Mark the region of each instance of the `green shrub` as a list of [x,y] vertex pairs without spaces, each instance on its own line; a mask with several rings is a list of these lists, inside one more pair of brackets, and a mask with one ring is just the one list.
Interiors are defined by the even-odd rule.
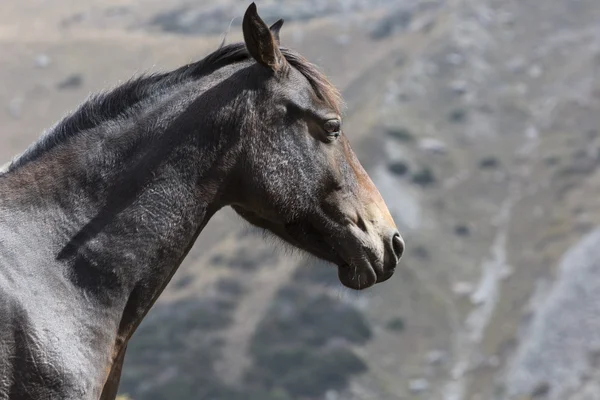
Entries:
[[428,186],[433,185],[436,181],[435,177],[432,170],[428,167],[424,167],[412,176],[412,182],[421,186]]
[[236,299],[240,297],[244,294],[245,290],[242,284],[238,280],[231,278],[223,278],[217,282],[216,285],[217,290],[222,294],[232,298]]
[[337,269],[333,264],[319,260],[308,260],[308,261],[300,265],[296,270],[294,274],[294,282],[327,285],[333,285],[338,283],[337,273]]
[[[303,288],[292,284],[279,291],[270,308],[258,326],[250,342],[249,355],[253,362],[240,385],[232,386],[224,383],[214,370],[215,362],[219,360],[224,343],[219,333],[231,323],[232,314],[243,295],[244,287],[238,280],[227,278],[217,282],[217,297],[190,299],[169,304],[157,304],[137,330],[129,345],[121,385],[123,392],[131,394],[133,398],[144,400],[176,400],[193,398],[227,400],[306,400],[320,398],[329,390],[343,390],[353,376],[366,371],[367,365],[348,347],[352,344],[363,344],[373,336],[368,323],[358,310],[326,294],[312,295]],[[318,265],[311,268],[302,268],[298,270],[324,271],[335,272],[329,265]],[[319,279],[312,275],[301,275],[300,280]]]
[[467,111],[463,109],[458,109],[451,111],[448,117],[451,122],[457,123],[461,123],[465,121],[467,117]]
[[424,246],[420,245],[415,245],[417,246],[409,247],[410,254],[414,255],[414,257],[425,260],[425,259],[429,259],[429,251]]
[[500,162],[496,157],[492,156],[488,156],[480,160],[479,165],[480,169],[494,169],[499,167],[500,166]]
[[560,163],[560,157],[556,155],[549,155],[544,158],[544,161],[547,166],[554,166]]
[[[313,398],[323,395],[326,391],[343,389],[353,375],[363,372],[367,369],[367,365],[348,348],[350,343],[362,344],[371,338],[372,334],[369,326],[360,312],[354,308],[324,294],[311,297],[306,292],[295,286],[290,285],[279,292],[270,310],[258,326],[250,346],[250,351],[254,364],[246,376],[246,382],[268,389],[282,389],[293,398]],[[333,341],[337,342],[337,346],[332,346]]]
[[255,359],[255,366],[247,376],[247,381],[255,383],[259,382],[266,387],[280,387],[295,398],[304,396],[311,397],[319,396],[332,389],[337,390],[343,389],[348,383],[349,378],[353,375],[367,371],[367,365],[350,350],[345,348],[327,349],[320,349],[300,346],[294,347],[266,350],[260,353]]
[[177,289],[183,289],[189,286],[193,281],[193,277],[192,277],[188,275],[184,275],[176,280],[173,284],[173,286]]
[[222,254],[215,255],[211,260],[212,265],[225,266],[234,269],[250,271],[254,271],[263,265],[272,262],[276,256],[272,251],[266,249],[255,253],[246,248],[242,248],[230,256]]
[[317,347],[326,344],[329,339],[340,338],[352,343],[362,344],[371,338],[372,334],[368,323],[359,311],[324,294],[311,298],[300,289],[291,286],[281,290],[270,311],[258,326],[252,345],[253,351],[259,351],[263,348],[270,348],[280,345],[284,347],[294,344]]
[[394,318],[389,321],[388,322],[386,326],[389,330],[396,332],[401,332],[405,330],[405,324],[404,319],[400,317],[395,317],[397,318]]
[[408,129],[401,127],[389,127],[387,128],[386,129],[386,134],[391,137],[399,141],[404,142],[413,142],[415,139],[413,135]]
[[401,161],[397,161],[397,162],[390,163],[388,166],[388,170],[395,175],[402,176],[406,175],[409,171],[409,168],[407,164]]
[[[226,398],[231,395],[231,388],[226,388],[214,374],[213,365],[219,359],[224,342],[215,334],[231,323],[232,313],[236,304],[229,294],[227,298],[223,297],[184,300],[168,304],[156,304],[137,330],[129,343],[121,383],[121,389],[136,399],[153,400],[165,400],[199,398]],[[157,379],[164,376],[166,370],[169,379]]]
[[467,225],[461,224],[454,226],[454,231],[456,235],[461,236],[469,236],[470,234],[470,229]]

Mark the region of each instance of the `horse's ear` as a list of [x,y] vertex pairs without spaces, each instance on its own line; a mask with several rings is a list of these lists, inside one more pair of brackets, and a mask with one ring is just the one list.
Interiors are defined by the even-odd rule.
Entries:
[[281,53],[276,39],[264,21],[259,17],[255,3],[252,3],[248,8],[245,13],[242,25],[245,44],[251,56],[259,63],[275,71],[279,70],[283,63],[283,57]]
[[270,26],[269,30],[270,30],[277,45],[280,45],[280,37],[279,33],[284,21],[283,19],[280,19],[272,25]]

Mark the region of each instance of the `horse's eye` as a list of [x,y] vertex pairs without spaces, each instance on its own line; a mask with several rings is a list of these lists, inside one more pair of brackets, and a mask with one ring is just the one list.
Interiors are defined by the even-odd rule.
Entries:
[[329,137],[336,138],[340,135],[341,128],[341,124],[340,120],[336,119],[332,119],[325,122],[324,127],[325,131]]

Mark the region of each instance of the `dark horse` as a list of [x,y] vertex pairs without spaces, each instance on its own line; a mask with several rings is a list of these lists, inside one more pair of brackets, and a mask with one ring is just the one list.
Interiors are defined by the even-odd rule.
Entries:
[[200,61],[169,72],[133,80],[109,92],[92,98],[53,128],[11,164],[0,177],[0,399],[113,399],[116,394],[127,342],[179,266],[209,219],[223,206],[232,206],[242,217],[312,255],[336,264],[341,284],[359,290],[390,278],[405,247],[381,196],[355,156],[341,128],[340,99],[337,91],[317,69],[297,53],[279,46],[280,20],[270,28],[259,18],[254,3],[247,10],[243,20],[244,43],[224,46]]

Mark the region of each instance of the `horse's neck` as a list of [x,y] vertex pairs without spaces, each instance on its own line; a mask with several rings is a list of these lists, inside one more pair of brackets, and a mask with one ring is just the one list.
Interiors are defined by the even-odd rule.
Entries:
[[[82,297],[95,298],[98,304],[121,313],[120,334],[127,335],[139,322],[173,275],[208,220],[220,206],[217,196],[220,189],[222,174],[213,174],[222,170],[221,165],[232,162],[214,149],[219,147],[197,138],[198,133],[213,136],[208,132],[198,132],[203,126],[187,126],[185,120],[178,124],[173,117],[176,133],[169,128],[151,134],[141,140],[125,137],[98,135],[105,142],[114,140],[113,148],[95,141],[93,134],[84,135],[54,149],[52,154],[46,155],[0,177],[0,190],[6,190],[7,196],[0,200],[0,211],[12,209],[20,220],[12,222],[22,225],[29,235],[40,241],[36,247],[44,252],[44,258],[56,260],[50,273],[58,273],[67,278]],[[136,126],[132,126],[127,132],[136,132]]]

